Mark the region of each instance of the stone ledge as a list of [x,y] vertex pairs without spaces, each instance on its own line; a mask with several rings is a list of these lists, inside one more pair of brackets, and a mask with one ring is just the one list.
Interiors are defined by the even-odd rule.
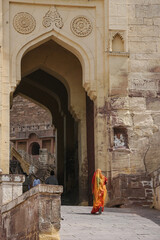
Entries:
[[131,149],[127,148],[113,148],[115,147],[109,149],[110,152],[127,152],[128,153],[132,152]]
[[4,183],[7,182],[7,185],[10,181],[13,185],[13,183],[23,183],[25,180],[25,176],[24,175],[14,174],[1,174],[0,177],[0,183]]
[[108,51],[106,52],[110,55],[108,56],[116,56],[125,57],[129,57],[130,55],[130,53],[128,52],[120,52],[112,51]]
[[22,203],[27,199],[37,194],[43,193],[44,194],[52,194],[57,195],[57,194],[61,195],[63,191],[63,186],[57,185],[51,185],[39,184],[20,196],[14,200],[2,206],[1,211],[1,213],[4,213],[9,211],[16,206]]

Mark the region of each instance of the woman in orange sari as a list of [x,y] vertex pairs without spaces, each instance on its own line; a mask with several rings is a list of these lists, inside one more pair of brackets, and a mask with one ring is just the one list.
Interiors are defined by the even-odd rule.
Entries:
[[92,186],[93,202],[93,208],[91,212],[93,214],[97,213],[98,211],[100,215],[102,211],[103,213],[105,200],[107,193],[106,185],[107,179],[102,173],[100,169],[97,169],[93,176],[92,181]]

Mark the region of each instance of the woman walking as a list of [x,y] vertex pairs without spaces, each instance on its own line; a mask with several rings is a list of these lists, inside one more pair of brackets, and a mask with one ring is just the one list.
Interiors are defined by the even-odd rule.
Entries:
[[106,185],[107,179],[102,173],[100,169],[97,169],[93,176],[92,181],[92,186],[93,202],[93,208],[91,212],[91,214],[95,214],[95,213],[99,212],[100,215],[104,210],[104,206],[105,200],[107,193]]

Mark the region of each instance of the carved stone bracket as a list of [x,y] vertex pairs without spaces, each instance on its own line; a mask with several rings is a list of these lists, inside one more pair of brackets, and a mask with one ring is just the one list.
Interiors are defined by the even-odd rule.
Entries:
[[85,37],[89,35],[92,31],[93,28],[92,25],[91,21],[86,17],[84,16],[78,16],[74,18],[71,22],[71,30],[73,33],[74,34],[79,37]]
[[84,87],[86,92],[87,92],[87,94],[90,98],[90,99],[94,101],[97,97],[97,94],[95,85],[92,83],[92,84],[88,82],[86,83],[84,83],[83,86]]
[[53,9],[48,11],[45,15],[42,22],[43,26],[47,28],[51,26],[53,23],[57,28],[61,29],[62,28],[64,24],[62,18],[56,8],[54,7]]

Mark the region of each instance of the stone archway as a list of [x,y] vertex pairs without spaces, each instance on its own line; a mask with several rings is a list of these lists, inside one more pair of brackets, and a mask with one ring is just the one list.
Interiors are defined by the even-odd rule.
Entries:
[[35,48],[25,54],[22,59],[21,65],[22,79],[16,89],[14,95],[21,94],[26,96],[43,105],[51,111],[53,123],[57,129],[57,168],[58,180],[64,187],[64,192],[67,194],[74,191],[77,195],[79,190],[80,201],[88,201],[88,195],[87,190],[88,182],[88,171],[86,133],[86,94],[84,89],[82,86],[82,68],[80,63],[76,56],[52,40],[50,40]]
[[[94,102],[95,144],[95,167],[101,167],[105,173],[107,170],[108,164],[106,160],[107,150],[104,143],[107,142],[106,131],[106,117],[104,115],[106,105],[105,102],[107,84],[105,81],[107,64],[105,66],[105,54],[104,50],[105,46],[105,32],[106,24],[104,20],[104,1],[86,2],[81,3],[78,1],[53,1],[52,6],[49,1],[37,1],[33,4],[32,1],[13,2],[12,0],[6,0],[3,6],[4,17],[3,28],[3,33],[4,37],[2,45],[3,72],[2,81],[4,84],[2,90],[2,105],[3,105],[1,122],[3,122],[1,129],[2,142],[1,149],[0,165],[4,173],[8,173],[9,165],[9,161],[4,161],[4,157],[9,160],[9,94],[12,98],[12,95],[22,78],[24,79],[36,71],[41,70],[55,78],[64,84],[68,95],[68,110],[71,115],[78,123],[78,139],[80,146],[84,151],[80,152],[78,151],[80,167],[79,176],[82,188],[80,189],[87,189],[88,183],[86,177],[88,173],[85,162],[87,162],[86,131],[82,130],[86,128],[86,111],[81,112],[79,109],[86,109],[85,93],[94,101]],[[34,65],[32,61],[32,66],[24,71],[23,66],[23,61],[28,61],[27,56],[31,55],[35,49],[41,49],[46,44],[51,41],[67,51],[77,59],[81,67],[81,81],[70,81],[67,75],[74,71],[67,71],[63,74],[52,66],[45,57],[41,63]],[[24,30],[24,25],[20,25],[20,19],[27,19],[28,28]],[[87,26],[79,31],[74,23],[81,21],[83,26]],[[58,22],[49,15],[55,12],[58,17]],[[49,26],[45,22],[46,16],[49,16]],[[5,41],[9,33],[12,40]],[[57,101],[58,107],[61,107],[60,101]],[[76,92],[76,83],[80,83],[78,87]],[[40,54],[37,62],[42,59]],[[58,95],[53,94],[56,100]],[[82,99],[80,93],[85,96]],[[82,202],[84,194],[82,192]],[[33,5],[36,7],[34,12]]]

